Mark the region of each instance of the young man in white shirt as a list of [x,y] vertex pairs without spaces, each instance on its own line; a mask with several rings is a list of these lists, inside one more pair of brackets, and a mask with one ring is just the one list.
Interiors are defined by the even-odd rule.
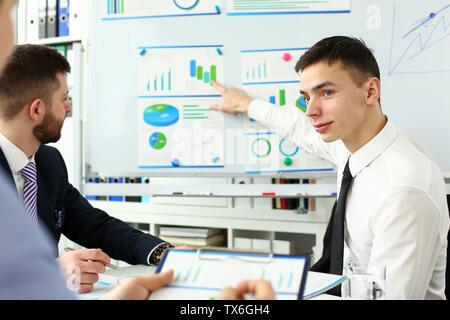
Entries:
[[398,128],[383,114],[380,104],[381,83],[378,65],[370,49],[361,41],[353,38],[337,36],[320,40],[301,57],[296,66],[296,72],[300,72],[300,92],[307,105],[306,114],[294,106],[278,106],[256,99],[252,99],[242,90],[231,87],[227,88],[217,83],[212,83],[223,98],[223,104],[211,106],[213,110],[234,114],[245,112],[253,119],[275,130],[310,153],[334,163],[338,169],[338,191],[341,183],[343,170],[348,160],[353,180],[346,199],[344,235],[343,263],[350,260],[362,263],[378,263],[386,265],[386,299],[444,299],[447,243],[447,235],[449,228],[449,215],[446,200],[444,179],[438,167],[427,152],[410,135]]

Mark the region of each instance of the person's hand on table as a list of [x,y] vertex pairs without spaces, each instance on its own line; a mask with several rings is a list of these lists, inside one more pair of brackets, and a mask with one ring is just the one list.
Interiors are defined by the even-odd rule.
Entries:
[[172,269],[162,273],[154,274],[146,276],[142,276],[136,277],[129,279],[102,297],[102,300],[143,300],[148,299],[150,293],[163,287],[170,283],[173,279],[174,272]]
[[110,257],[100,249],[83,249],[81,250],[77,250],[66,252],[57,258],[57,260],[62,270],[63,274],[72,288],[77,288],[79,293],[87,293],[93,291],[94,285],[99,279],[99,273],[105,273],[105,265],[111,262]]
[[266,280],[256,279],[258,280],[245,280],[238,283],[236,287],[226,287],[222,289],[219,293],[217,297],[218,300],[243,300],[245,299],[244,295],[249,294],[253,295],[256,299],[261,300],[275,300],[276,298],[274,290],[270,282]]
[[211,81],[211,85],[222,95],[223,104],[219,105],[212,105],[210,108],[213,110],[220,111],[231,114],[237,114],[241,112],[247,112],[250,104],[252,100],[245,91],[231,86],[227,88],[221,84],[215,81]]

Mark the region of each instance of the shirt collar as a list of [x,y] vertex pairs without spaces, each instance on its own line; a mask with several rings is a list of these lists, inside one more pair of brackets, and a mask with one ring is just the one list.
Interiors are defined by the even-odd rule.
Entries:
[[33,155],[30,159],[26,156],[24,152],[13,143],[0,132],[0,147],[4,154],[12,173],[15,174],[19,172],[30,162],[35,162],[35,156]]
[[373,138],[367,143],[354,153],[351,155],[349,164],[351,173],[354,178],[358,174],[372,162],[392,144],[398,134],[398,130],[397,129],[392,122],[388,119],[386,124],[382,130]]

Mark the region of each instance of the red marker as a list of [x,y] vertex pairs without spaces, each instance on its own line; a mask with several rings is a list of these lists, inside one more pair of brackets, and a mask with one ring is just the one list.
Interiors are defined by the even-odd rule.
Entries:
[[262,195],[265,196],[274,196],[277,194],[274,192],[263,192]]

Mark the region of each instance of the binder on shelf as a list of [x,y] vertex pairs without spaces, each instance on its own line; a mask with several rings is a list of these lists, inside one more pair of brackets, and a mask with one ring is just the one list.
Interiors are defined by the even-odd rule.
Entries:
[[69,8],[70,0],[59,0],[58,3],[58,36],[60,37],[69,36]]
[[[76,61],[76,57],[75,52],[73,48],[73,45],[68,45],[67,48],[67,53],[66,57],[72,69],[72,70],[79,69],[81,68],[80,63]],[[73,92],[74,90],[74,76],[73,72],[72,72],[67,75],[67,81],[69,92]]]
[[[300,199],[298,198],[292,198],[288,199],[288,204],[287,209],[292,210],[294,210],[298,208],[299,207]],[[287,179],[287,183],[290,184],[299,184],[299,179]]]
[[[315,211],[316,209],[316,199],[313,197],[309,197],[308,200],[308,211]],[[314,179],[309,179],[309,184],[315,184],[316,182],[316,180]]]
[[[97,183],[99,182],[99,178],[86,178],[86,183]],[[87,195],[84,197],[88,200],[99,200],[98,197],[99,196]]]
[[48,26],[47,21],[47,0],[38,0],[39,2],[38,12],[39,22],[39,39],[42,39],[47,37],[47,30]]
[[[146,204],[150,203],[150,196],[141,196],[141,202],[144,203],[148,203]],[[142,177],[141,179],[141,183],[145,184],[149,184],[150,182],[150,178],[148,177]]]
[[[98,200],[107,201],[108,199],[108,197],[106,196],[98,196]],[[98,181],[98,183],[106,183],[106,178],[102,178],[100,177]]]
[[[282,208],[281,199],[280,197],[273,198],[275,199],[275,205],[274,209],[280,209]],[[278,184],[282,183],[279,181],[282,179],[278,178],[275,178],[274,184]]]
[[[122,196],[109,196],[108,199],[110,201],[116,201],[120,202],[124,201],[124,197]],[[109,184],[110,183],[123,183],[123,178],[114,178],[112,177],[108,179]]]
[[67,58],[67,45],[53,45],[49,47],[56,49],[59,52],[65,57]]
[[[288,209],[288,199],[286,198],[281,198],[281,209],[285,209],[284,210]],[[287,184],[287,180],[289,179],[281,178],[280,179],[280,184]]]
[[47,37],[49,38],[58,36],[58,1],[56,0],[47,0]]
[[[303,208],[307,210],[309,209],[309,197],[304,197],[303,200]],[[309,179],[302,179],[302,184],[309,184]]]
[[76,37],[81,35],[82,34],[83,22],[83,15],[82,11],[83,7],[83,2],[88,2],[84,0],[70,0],[69,5],[69,19],[68,23],[69,29],[69,35],[72,37]]
[[28,0],[26,4],[26,15],[27,19],[26,32],[26,40],[29,42],[33,42],[39,39],[39,28],[40,24],[39,20],[40,6],[39,8],[40,1],[32,0]]
[[[125,201],[128,202],[141,202],[141,196],[125,196]],[[126,177],[125,179],[125,183],[141,183],[141,178],[139,177]]]

